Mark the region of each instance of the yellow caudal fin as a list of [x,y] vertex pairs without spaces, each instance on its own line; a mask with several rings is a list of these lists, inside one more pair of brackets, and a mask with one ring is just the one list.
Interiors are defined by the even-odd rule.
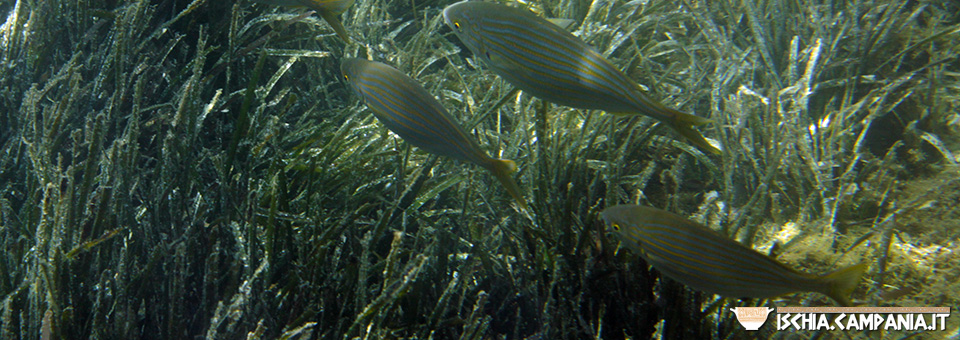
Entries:
[[713,122],[706,118],[684,113],[679,111],[671,110],[673,113],[671,121],[666,121],[671,127],[693,144],[703,150],[719,156],[722,152],[703,137],[700,132],[692,127],[702,125]]
[[500,182],[507,191],[517,202],[520,207],[524,210],[528,210],[528,206],[521,193],[519,187],[511,174],[517,170],[517,165],[512,160],[500,159],[492,159],[490,168],[489,169],[492,173]]
[[837,270],[822,276],[820,280],[823,284],[821,293],[833,299],[843,306],[852,306],[852,301],[848,298],[859,284],[864,273],[868,268],[868,264],[865,262]]
[[339,13],[335,13],[331,11],[327,10],[317,10],[317,12],[334,30],[340,37],[344,42],[349,44],[351,41],[344,27],[339,18]]

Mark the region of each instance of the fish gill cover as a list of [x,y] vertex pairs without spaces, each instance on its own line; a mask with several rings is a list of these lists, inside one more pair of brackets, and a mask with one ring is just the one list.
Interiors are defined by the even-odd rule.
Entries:
[[[743,330],[728,309],[737,306],[827,305],[832,302],[820,294],[792,294],[768,300],[719,299],[666,279],[605,233],[600,210],[622,203],[649,205],[684,216],[767,254],[773,248],[778,261],[806,273],[821,274],[865,260],[872,265],[852,297],[854,303],[889,306],[957,306],[960,301],[960,209],[960,69],[960,7],[951,1],[541,1],[510,3],[544,17],[571,19],[570,30],[665,106],[714,121],[697,129],[724,149],[720,156],[703,153],[655,120],[643,116],[623,117],[547,103],[518,90],[495,74],[444,23],[442,11],[454,1],[357,1],[338,16],[352,42],[343,41],[325,19],[308,9],[243,1],[12,0],[0,2],[0,275],[0,339],[343,338],[504,339],[814,337],[818,334]],[[365,58],[393,65],[432,93],[492,157],[516,160],[516,180],[531,209],[521,211],[499,184],[481,168],[419,150],[388,131],[340,79],[339,64],[343,57]],[[959,318],[952,317],[946,333],[919,333],[932,339],[957,333]],[[878,333],[849,333],[835,337],[876,338]],[[906,332],[884,331],[885,339],[911,336]]]

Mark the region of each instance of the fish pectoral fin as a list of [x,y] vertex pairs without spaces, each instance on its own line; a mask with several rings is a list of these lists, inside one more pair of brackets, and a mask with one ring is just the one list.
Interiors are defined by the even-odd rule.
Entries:
[[639,253],[641,254],[639,254],[648,264],[652,265],[655,263],[660,263],[662,259],[649,253],[644,249],[641,246]]
[[503,58],[496,54],[492,54],[487,51],[483,51],[485,57],[489,60],[491,64],[496,65],[500,68],[507,70],[514,71],[518,71],[522,69],[510,60],[506,58]]
[[499,72],[516,75],[522,75],[526,77],[531,73],[529,69],[522,66],[510,59],[501,57],[501,56],[484,51],[484,56],[489,62],[492,68],[496,68]]

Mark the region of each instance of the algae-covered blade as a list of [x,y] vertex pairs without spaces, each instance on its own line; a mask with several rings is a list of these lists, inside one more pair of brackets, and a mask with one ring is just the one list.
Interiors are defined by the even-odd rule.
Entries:
[[256,2],[267,4],[280,6],[301,7],[305,7],[315,11],[319,15],[331,26],[341,39],[348,43],[351,41],[346,31],[339,18],[339,15],[346,11],[356,0],[253,0]]

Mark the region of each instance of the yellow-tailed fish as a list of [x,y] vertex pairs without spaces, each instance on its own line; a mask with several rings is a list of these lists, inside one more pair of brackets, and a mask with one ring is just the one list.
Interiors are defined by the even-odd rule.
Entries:
[[262,3],[280,6],[301,7],[306,7],[313,10],[323,18],[345,42],[349,43],[350,39],[344,27],[339,19],[339,15],[346,11],[356,0],[253,0]]
[[341,64],[341,71],[344,78],[385,126],[411,144],[432,153],[479,165],[492,173],[525,211],[527,206],[516,183],[510,174],[517,170],[516,164],[510,160],[492,158],[482,150],[476,141],[468,136],[467,132],[459,126],[441,104],[416,81],[398,70],[386,64],[355,58],[345,58]]
[[867,266],[864,262],[820,276],[801,273],[773,259],[686,218],[660,209],[634,205],[618,205],[605,209],[600,215],[625,248],[633,250],[664,275],[695,289],[705,292],[733,298],[749,297],[756,298],[768,298],[795,292],[818,292],[831,298],[844,307],[852,304],[848,297],[857,286]]
[[643,114],[657,119],[670,126],[696,146],[711,153],[720,154],[720,150],[713,146],[693,127],[711,122],[707,119],[666,107],[643,94],[641,88],[591,47],[566,30],[527,10],[490,2],[464,1],[446,7],[443,12],[445,21],[465,45],[497,74],[518,88],[539,98],[570,107],[585,109],[597,109],[620,114]]

